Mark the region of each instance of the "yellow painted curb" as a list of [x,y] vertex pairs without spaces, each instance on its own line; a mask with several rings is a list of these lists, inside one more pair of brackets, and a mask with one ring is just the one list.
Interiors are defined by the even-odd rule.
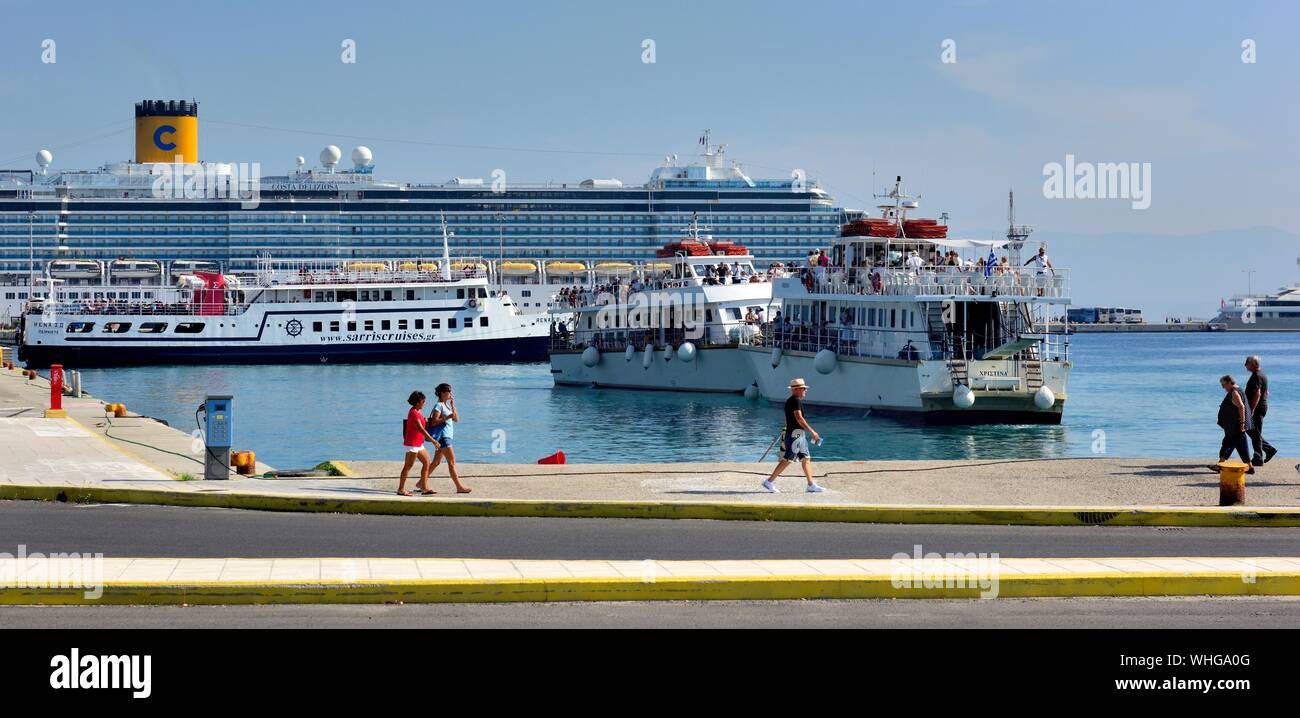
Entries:
[[336,469],[342,477],[352,478],[357,476],[356,472],[346,462],[338,460],[330,460],[328,463]]
[[[818,522],[1073,526],[1300,527],[1300,507],[1077,507],[971,506],[816,505],[648,501],[492,500],[450,498],[322,498],[284,494],[230,493],[224,487],[210,491],[0,484],[0,499],[67,501],[79,503],[124,503],[278,511],[437,516],[684,519]],[[242,486],[249,486],[259,480],[248,478]]]
[[[978,585],[896,586],[889,576],[809,576],[747,577],[703,576],[644,580],[635,578],[358,580],[354,581],[248,581],[106,582],[100,598],[87,599],[83,588],[0,588],[0,605],[147,605],[210,604],[437,603],[706,600],[870,599],[874,598],[953,599],[981,598],[981,589]],[[1261,596],[1300,595],[1300,572],[1265,572],[1246,583],[1238,572],[1207,571],[1203,572],[1101,573],[1071,573],[1001,576],[995,597],[1015,598],[1050,597]]]

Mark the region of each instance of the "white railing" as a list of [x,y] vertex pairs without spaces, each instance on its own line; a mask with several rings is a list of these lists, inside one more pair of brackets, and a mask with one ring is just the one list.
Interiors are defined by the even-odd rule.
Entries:
[[810,292],[836,294],[915,296],[920,295],[938,295],[1009,296],[1059,298],[1070,297],[1068,270],[1040,270],[1024,268],[1011,268],[986,274],[981,270],[967,270],[949,271],[944,267],[909,270],[894,268],[879,270],[856,268],[827,267],[813,270],[803,270],[796,276]]

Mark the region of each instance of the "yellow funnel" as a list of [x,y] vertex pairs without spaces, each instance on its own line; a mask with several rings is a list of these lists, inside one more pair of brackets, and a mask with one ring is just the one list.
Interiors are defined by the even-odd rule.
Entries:
[[135,158],[136,163],[195,163],[199,162],[198,147],[197,103],[188,101],[150,101],[146,100],[135,104],[136,153]]

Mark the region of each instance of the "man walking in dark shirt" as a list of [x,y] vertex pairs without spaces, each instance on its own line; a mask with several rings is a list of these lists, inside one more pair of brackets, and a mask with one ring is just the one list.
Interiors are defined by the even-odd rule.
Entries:
[[789,385],[791,395],[784,404],[785,422],[781,438],[782,446],[782,454],[779,463],[768,479],[762,482],[762,487],[772,493],[780,493],[773,481],[794,461],[800,461],[807,483],[807,493],[819,493],[825,490],[813,480],[809,444],[809,435],[814,443],[820,443],[820,436],[811,427],[804,418],[802,400],[807,395],[808,387],[803,378],[795,378]]
[[1245,359],[1245,368],[1252,373],[1247,383],[1245,393],[1247,406],[1252,419],[1252,426],[1248,432],[1253,448],[1253,458],[1251,462],[1254,466],[1261,466],[1273,458],[1277,451],[1262,435],[1263,421],[1268,409],[1268,378],[1261,370],[1259,356],[1251,355]]

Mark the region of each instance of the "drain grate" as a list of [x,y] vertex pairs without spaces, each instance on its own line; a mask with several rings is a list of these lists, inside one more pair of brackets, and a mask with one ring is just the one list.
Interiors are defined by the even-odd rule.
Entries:
[[1085,524],[1092,525],[1104,524],[1120,515],[1119,512],[1078,512],[1074,514],[1076,519]]

